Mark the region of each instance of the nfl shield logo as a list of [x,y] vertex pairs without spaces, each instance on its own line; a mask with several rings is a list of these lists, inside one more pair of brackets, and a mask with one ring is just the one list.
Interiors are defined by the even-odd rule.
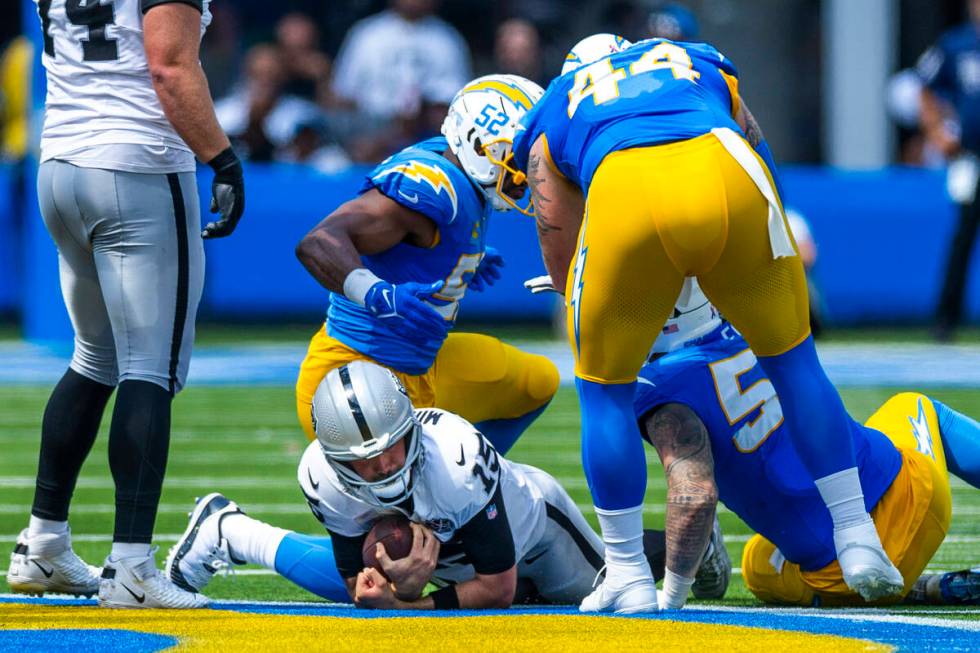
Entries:
[[486,509],[487,520],[492,520],[496,518],[498,513],[495,503],[489,505]]

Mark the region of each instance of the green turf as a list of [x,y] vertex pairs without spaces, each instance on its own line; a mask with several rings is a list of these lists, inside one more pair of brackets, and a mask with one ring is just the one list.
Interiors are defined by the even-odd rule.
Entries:
[[[161,561],[175,534],[182,532],[195,497],[219,490],[240,503],[252,516],[301,532],[319,533],[319,525],[311,516],[295,481],[295,469],[306,442],[296,425],[292,389],[282,387],[191,387],[176,399],[168,474],[156,527]],[[0,535],[6,538],[0,546],[12,546],[12,538],[27,522],[36,466],[40,419],[49,388],[0,386],[0,491]],[[577,401],[572,389],[563,388],[549,409],[516,446],[508,458],[541,467],[556,476],[583,507],[594,526],[594,515],[588,510],[589,496],[579,462]],[[106,458],[107,431],[104,427],[76,488],[71,521],[80,555],[97,564],[108,552],[107,536],[112,532],[112,485]],[[266,575],[242,575],[216,579],[207,589],[212,597],[275,600],[315,600],[310,594],[277,577]],[[980,536],[980,493],[954,480],[954,516],[951,536]],[[980,558],[980,544],[975,537],[966,542],[953,540],[943,544],[931,566],[954,570],[975,564]],[[844,390],[845,401],[855,418],[864,419],[894,391],[881,389]],[[663,475],[656,464],[650,464],[648,527],[662,527],[664,490]],[[735,567],[740,565],[740,553],[749,530],[732,514],[724,510],[720,517]],[[929,393],[968,414],[980,414],[980,390],[936,390]],[[724,603],[731,605],[755,605],[737,575]],[[80,541],[86,536],[103,536],[103,542]]]

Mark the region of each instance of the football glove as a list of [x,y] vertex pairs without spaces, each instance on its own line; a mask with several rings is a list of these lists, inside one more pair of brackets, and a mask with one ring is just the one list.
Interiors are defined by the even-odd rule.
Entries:
[[443,281],[427,284],[408,282],[395,285],[382,280],[370,287],[364,298],[365,308],[396,334],[414,342],[445,339],[450,325],[428,302],[437,305],[444,305],[450,302],[433,297],[443,286]]
[[212,197],[210,205],[210,213],[220,213],[220,219],[207,223],[202,232],[202,237],[206,239],[229,236],[235,229],[244,211],[245,203],[245,189],[241,161],[230,146],[207,163],[215,172],[212,184]]
[[501,276],[500,268],[504,267],[505,263],[503,257],[496,248],[487,246],[484,255],[477,269],[467,284],[467,288],[478,292],[482,292],[488,287],[493,285]]
[[533,294],[539,294],[547,292],[558,292],[554,285],[550,275],[543,275],[529,279],[524,282],[524,287]]

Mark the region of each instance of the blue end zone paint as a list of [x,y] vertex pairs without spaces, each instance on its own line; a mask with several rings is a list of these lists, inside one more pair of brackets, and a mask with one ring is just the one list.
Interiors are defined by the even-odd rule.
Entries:
[[[926,612],[915,615],[894,615],[885,610],[824,610],[709,608],[689,608],[681,611],[633,617],[607,617],[623,619],[650,619],[760,628],[830,635],[867,640],[892,645],[901,651],[931,652],[952,651],[977,651],[980,646],[980,622],[972,621],[938,623]],[[581,615],[574,607],[516,607],[509,610],[434,612],[402,611],[387,611],[383,612],[359,610],[349,605],[321,603],[273,603],[217,602],[212,604],[213,609],[250,613],[371,619],[398,617],[426,617],[519,616],[528,614]],[[48,605],[95,605],[95,600],[79,599],[23,599],[0,596],[0,602],[37,603]],[[7,653],[5,649],[0,638],[0,653]]]
[[124,630],[100,629],[90,629],[68,630],[54,629],[56,630],[0,630],[0,653],[20,653],[24,651],[42,651],[46,653],[143,653],[151,653],[175,646],[179,642],[175,637]]
[[[817,346],[821,361],[834,385],[857,387],[980,387],[980,346],[916,344],[856,344],[830,343]],[[304,342],[293,345],[210,346],[197,348],[190,366],[188,382],[192,385],[293,385],[307,347]],[[0,342],[0,384],[25,384],[46,385],[55,383],[65,371],[71,354],[71,347],[47,347],[16,342]],[[574,380],[572,352],[565,342],[514,342],[524,350],[546,356],[557,365],[564,384]]]

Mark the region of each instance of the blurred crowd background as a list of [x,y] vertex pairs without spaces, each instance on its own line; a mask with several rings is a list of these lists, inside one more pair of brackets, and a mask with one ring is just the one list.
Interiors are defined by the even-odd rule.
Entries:
[[[980,0],[589,0],[212,0],[213,21],[203,41],[201,59],[211,87],[219,120],[242,156],[255,164],[297,165],[332,176],[378,161],[414,141],[438,134],[449,101],[466,80],[486,73],[516,73],[546,85],[559,69],[566,50],[584,35],[606,30],[634,40],[655,36],[712,43],[736,62],[741,74],[740,90],[764,129],[778,162],[855,169],[879,169],[895,165],[948,169],[948,198],[959,207],[956,229],[949,236],[944,277],[935,283],[935,336],[944,340],[961,319],[963,298],[980,212],[976,202],[977,168],[972,152],[980,151]],[[31,146],[31,41],[22,30],[36,25],[36,17],[20,15],[30,4],[7,0],[0,29],[0,157],[12,171],[9,194],[15,230],[24,188],[23,162]],[[803,210],[791,216],[810,267],[816,263],[817,247]]]
[[[222,123],[250,160],[302,162],[326,172],[337,172],[353,162],[372,163],[418,138],[438,133],[445,106],[466,79],[497,71],[524,75],[545,86],[558,70],[567,48],[584,35],[607,30],[634,40],[654,36],[710,41],[731,57],[742,71],[743,88],[781,161],[814,163],[826,161],[822,95],[826,43],[821,0],[691,0],[682,4],[657,0],[352,0],[340,1],[310,0],[217,0],[210,4],[214,19],[203,41],[202,59]],[[895,0],[894,72],[910,68],[944,30],[968,19],[968,3],[962,0]],[[26,94],[23,67],[30,58],[26,39],[19,39],[21,4],[11,0],[0,30],[0,47],[4,50],[2,96],[3,152],[13,158],[26,147]],[[894,127],[893,160],[911,164],[937,165],[941,159],[922,140],[918,117],[917,76],[907,71],[888,88],[888,108]]]

